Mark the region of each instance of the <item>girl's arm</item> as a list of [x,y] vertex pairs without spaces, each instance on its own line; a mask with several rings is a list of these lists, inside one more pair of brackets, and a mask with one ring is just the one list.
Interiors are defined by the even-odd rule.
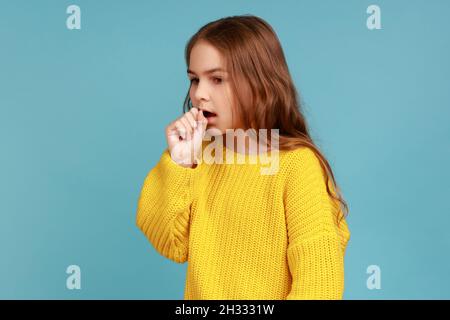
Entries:
[[292,277],[292,288],[286,299],[290,300],[297,299],[342,299],[344,290],[344,259],[345,249],[350,236],[346,222],[343,218],[338,226],[336,222],[336,213],[340,210],[336,202],[327,194],[325,179],[318,159],[312,150],[305,148],[294,151],[295,155],[288,172],[288,179],[284,195],[288,237],[289,242],[287,253],[289,267]]
[[194,187],[199,185],[195,181],[198,175],[201,165],[198,165],[194,168],[189,168],[183,167],[173,161],[167,148],[163,153],[157,165],[150,171],[145,179],[138,202],[136,223],[139,228],[146,236],[153,246],[161,255],[178,263],[183,263],[187,261],[188,253],[189,229],[191,206],[196,192]]

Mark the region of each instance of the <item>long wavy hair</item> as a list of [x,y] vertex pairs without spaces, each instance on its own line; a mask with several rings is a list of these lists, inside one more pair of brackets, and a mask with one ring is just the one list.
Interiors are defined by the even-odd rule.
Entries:
[[[336,182],[330,165],[323,154],[312,140],[305,117],[302,113],[299,96],[292,80],[280,42],[274,30],[265,20],[252,15],[229,16],[209,23],[202,27],[191,37],[186,45],[185,52],[186,64],[189,68],[191,50],[199,40],[205,41],[221,52],[229,74],[233,99],[232,110],[239,115],[245,130],[251,128],[256,130],[263,129],[279,129],[279,150],[292,150],[302,147],[308,147],[315,153],[319,160],[326,179],[327,192],[334,199],[339,201],[341,218],[348,215],[348,207]],[[188,90],[183,106],[183,112],[190,110],[192,106]],[[332,183],[331,189],[329,184],[330,178]]]

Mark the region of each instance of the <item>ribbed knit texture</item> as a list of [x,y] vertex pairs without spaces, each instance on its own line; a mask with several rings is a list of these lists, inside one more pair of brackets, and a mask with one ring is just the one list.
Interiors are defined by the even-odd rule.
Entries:
[[325,180],[318,158],[309,148],[301,148],[293,151],[279,151],[279,171],[272,175],[262,175],[259,168],[268,166],[259,163],[253,164],[248,161],[252,155],[246,155],[246,164],[209,164],[203,162],[193,169],[181,167],[171,159],[168,149],[163,152],[159,161],[150,171],[145,179],[139,199],[136,223],[157,251],[162,255],[178,263],[188,262],[184,299],[342,299],[344,290],[344,256],[350,233],[344,218],[338,225],[335,218],[340,209],[337,202],[327,194]]

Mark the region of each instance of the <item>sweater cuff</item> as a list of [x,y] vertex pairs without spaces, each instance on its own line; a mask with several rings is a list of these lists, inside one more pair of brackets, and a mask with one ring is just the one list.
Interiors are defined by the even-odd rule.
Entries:
[[184,167],[178,164],[171,158],[170,153],[167,147],[162,154],[160,162],[167,179],[167,181],[171,181],[173,176],[174,179],[181,177],[188,185],[190,192],[191,196],[195,195],[198,190],[199,182],[199,174],[202,164],[200,163],[194,168],[190,168]]
[[344,288],[344,260],[339,237],[335,234],[325,233],[297,243],[290,244],[287,251],[289,268],[292,276],[292,288],[286,300],[306,299],[307,300],[338,300],[342,299]]

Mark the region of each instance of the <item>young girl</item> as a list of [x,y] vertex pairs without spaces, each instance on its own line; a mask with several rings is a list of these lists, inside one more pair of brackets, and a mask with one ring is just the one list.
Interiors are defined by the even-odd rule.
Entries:
[[[191,38],[186,47],[185,56],[191,85],[184,103],[184,114],[166,127],[167,148],[145,179],[138,203],[136,224],[160,254],[178,263],[189,261],[183,299],[342,299],[344,290],[344,256],[350,233],[345,220],[348,208],[339,191],[329,164],[312,140],[277,36],[268,23],[256,16],[244,15],[223,18],[205,25]],[[260,157],[270,155],[278,154],[279,168],[270,174],[261,174]],[[239,130],[247,132],[243,143],[236,143],[236,134],[230,140],[228,133]],[[257,137],[249,132],[258,132],[267,128],[278,141],[263,136]],[[223,142],[223,149],[216,146],[213,151],[207,138]],[[245,161],[216,161],[224,158],[222,152]],[[202,160],[205,154],[213,154],[214,161]],[[258,141],[260,149],[252,149],[252,141]]]

